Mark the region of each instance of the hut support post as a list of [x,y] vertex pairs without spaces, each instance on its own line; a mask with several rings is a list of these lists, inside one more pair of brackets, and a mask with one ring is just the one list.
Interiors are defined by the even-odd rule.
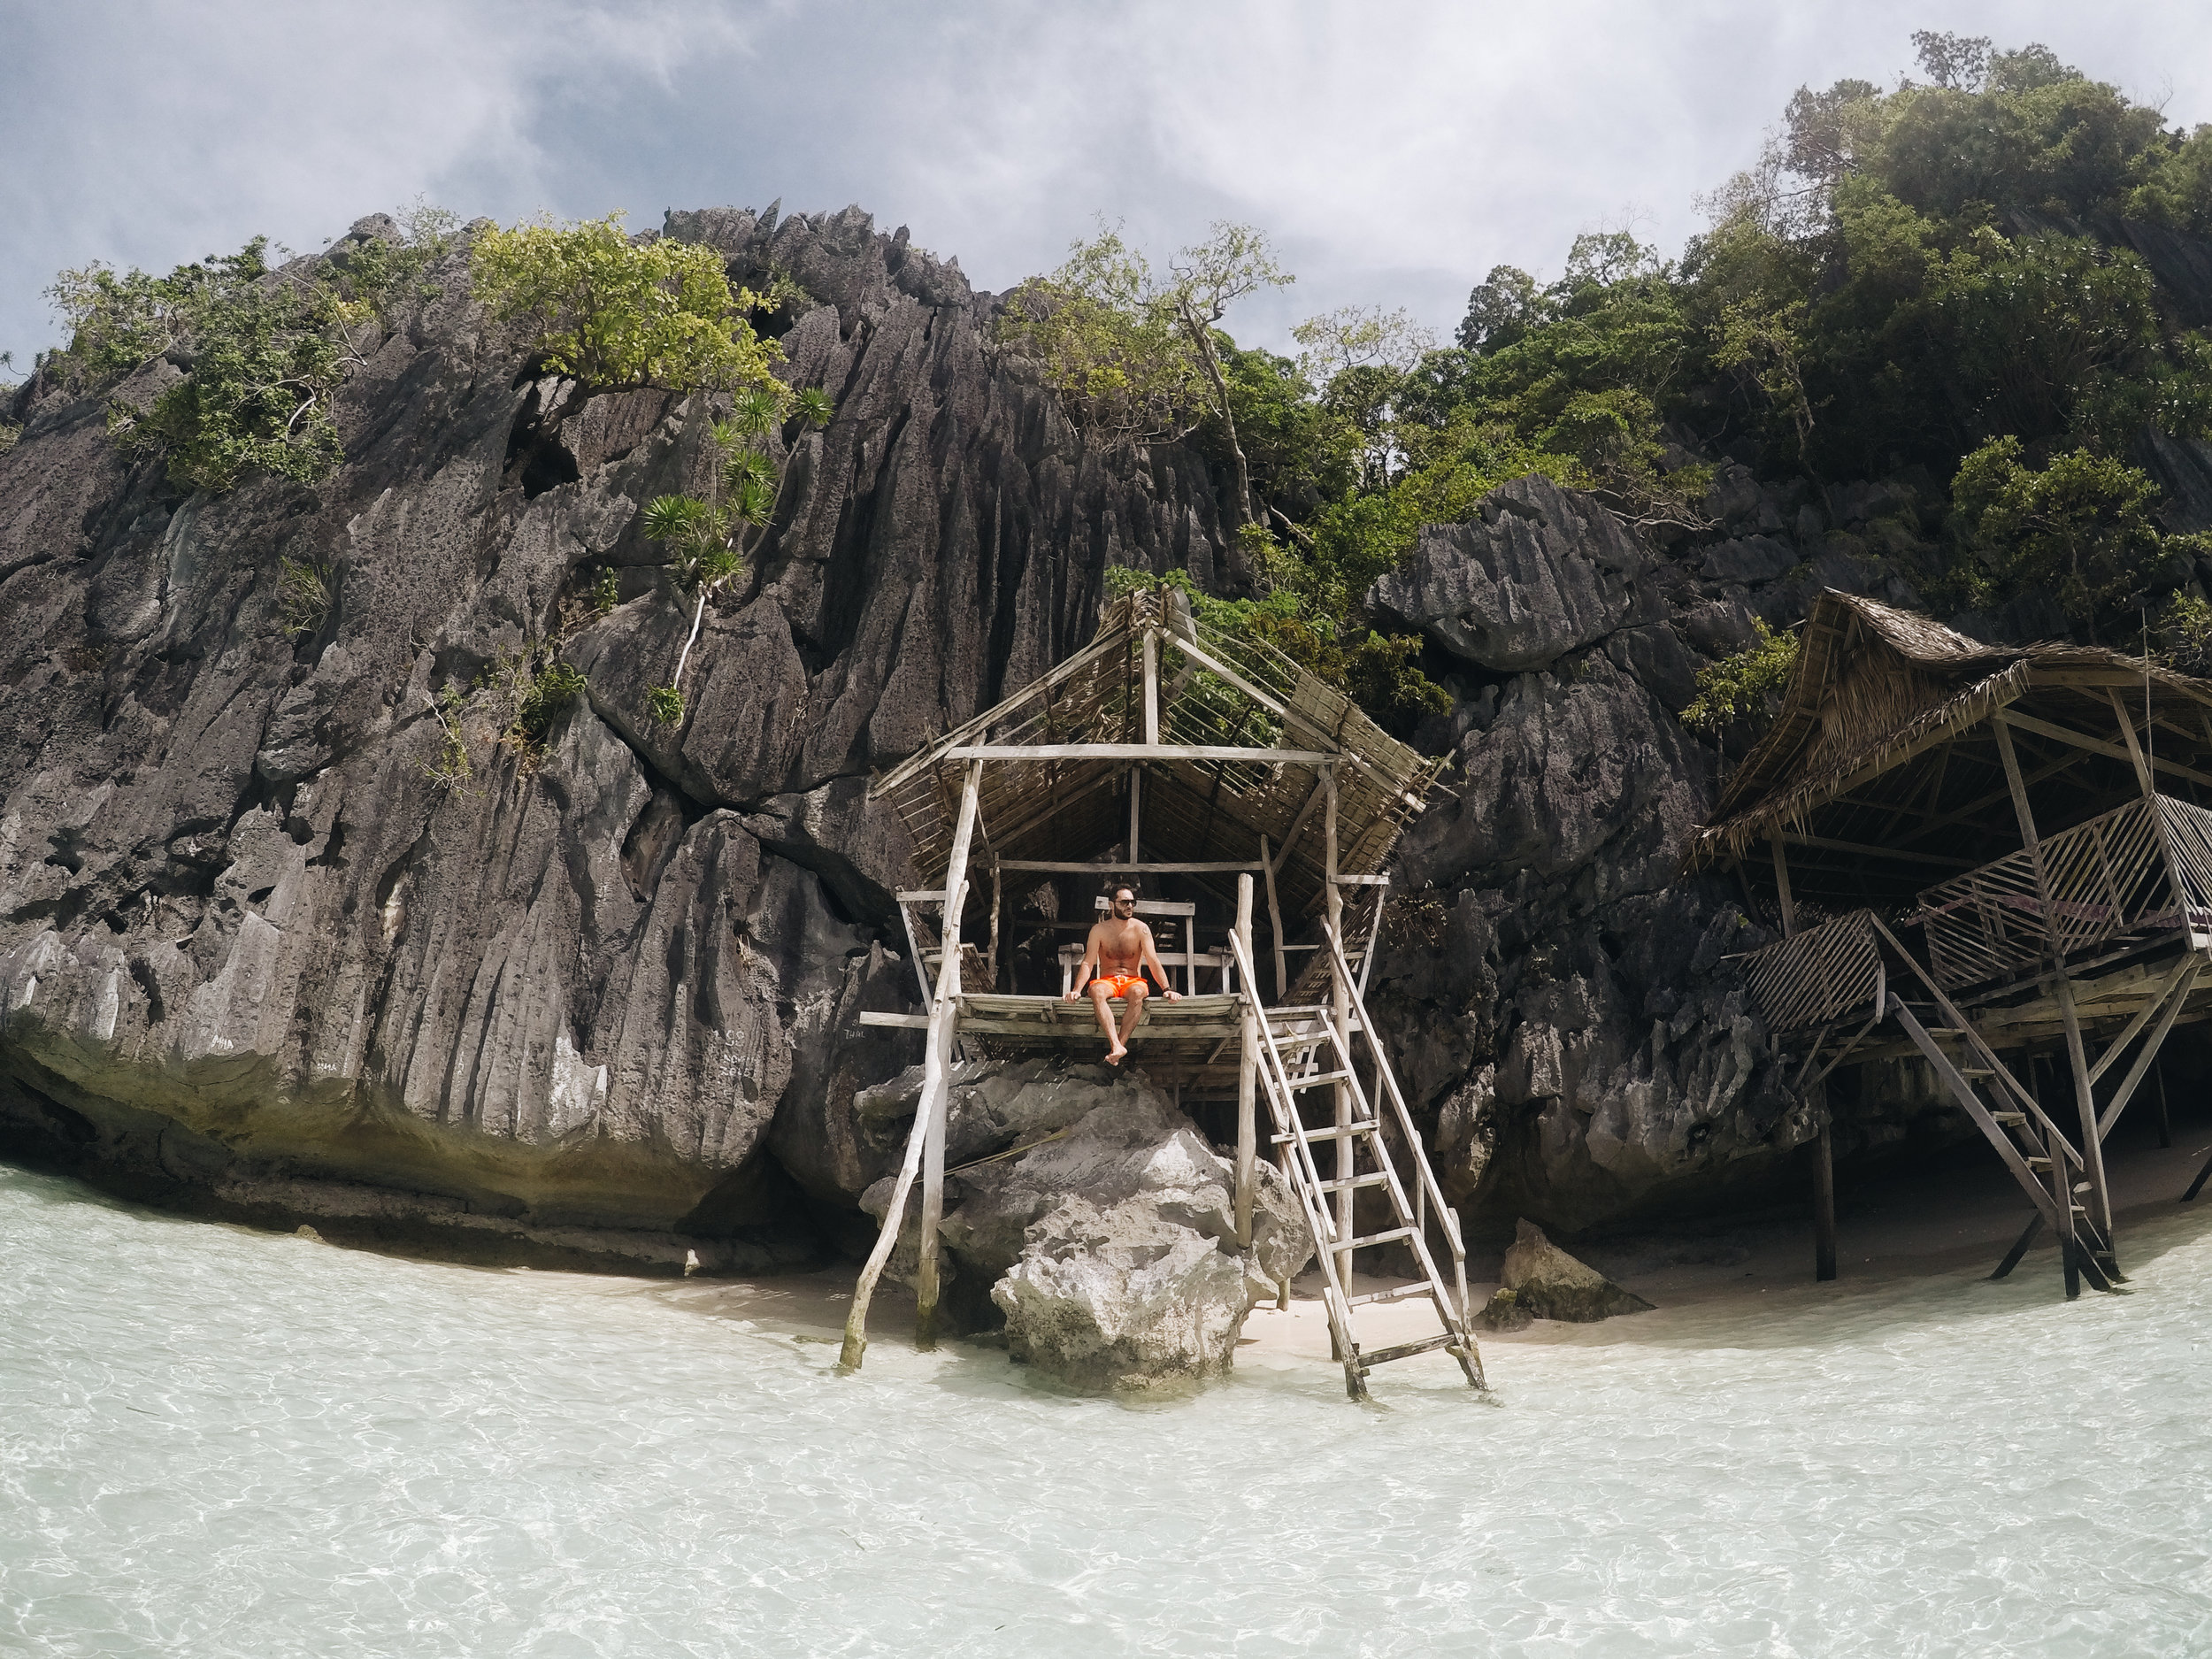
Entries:
[[[1342,904],[1338,883],[1339,865],[1338,792],[1333,767],[1324,771],[1325,904],[1325,917],[1332,939],[1340,936]],[[1350,1183],[1356,1173],[1356,1150],[1354,1138],[1348,1133],[1336,1137],[1336,1179],[1343,1184],[1336,1194],[1336,1222],[1340,1242],[1355,1238],[1354,1218],[1355,1191]],[[1339,1033],[1345,1033],[1346,1055],[1350,1053],[1348,1031],[1350,987],[1343,972],[1332,964],[1332,1017]],[[1348,1131],[1352,1122],[1353,1095],[1347,1081],[1333,1085],[1335,1126]],[[1338,1256],[1338,1280],[1348,1287],[1353,1266],[1353,1251],[1345,1248]]]
[[[2023,843],[2031,855],[2055,977],[2055,993],[2063,1025],[2066,1051],[2084,1133],[2083,1162],[2091,1186],[2092,1225],[2106,1246],[2102,1265],[2108,1276],[2116,1278],[2118,1271],[2112,1247],[2111,1207],[2103,1164],[2093,1090],[2081,1035],[2046,863],[2008,723],[2001,718],[1991,722]],[[2058,1230],[2069,1296],[2078,1294],[2071,1194],[2062,1148],[2052,1147],[2054,1195],[2062,1224]],[[2116,702],[2115,707],[2133,749],[2132,728]],[[2150,778],[2138,754],[2138,771],[2147,794]],[[2183,891],[2177,881],[2172,888],[2178,901]],[[2158,803],[2153,798],[2148,803],[2155,818]]]
[[[1814,1207],[1816,1282],[1831,1282],[1838,1277],[1832,1122],[1824,1074],[1807,1091],[1806,1101],[1817,1123],[1814,1162]],[[1779,903],[1786,936],[1794,936],[1798,929],[1786,853],[1779,830],[1770,837]]]
[[[1241,987],[1240,1042],[1237,1098],[1234,1215],[1237,1242],[1248,1249],[1252,1243],[1252,1220],[1255,1195],[1256,1150],[1256,1097],[1257,1054],[1257,989],[1248,984]],[[1249,872],[1238,875],[1236,932],[1241,963],[1253,963],[1251,942],[1254,885]]]
[[1142,770],[1141,764],[1133,764],[1129,770],[1128,861],[1133,864],[1140,861],[1140,834]]
[[1271,926],[1278,1002],[1285,999],[1288,990],[1287,959],[1282,918],[1277,890],[1276,870],[1287,849],[1287,841],[1271,859],[1267,838],[1262,835],[1262,854]]
[[983,762],[972,761],[969,764],[946,878],[947,898],[941,931],[941,958],[925,1058],[925,1083],[918,1110],[927,1117],[922,1169],[923,1190],[917,1285],[917,1347],[925,1350],[933,1348],[939,1293],[938,1233],[941,1220],[949,1091],[947,1072],[961,988],[959,959],[962,909],[968,889],[967,865],[977,817]]
[[1142,637],[1143,742],[1156,746],[1160,741],[1159,723],[1159,695],[1156,629],[1147,628]]

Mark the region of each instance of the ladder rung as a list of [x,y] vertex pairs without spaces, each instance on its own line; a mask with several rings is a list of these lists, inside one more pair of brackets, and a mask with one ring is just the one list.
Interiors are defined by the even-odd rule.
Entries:
[[1333,1244],[1328,1247],[1332,1251],[1348,1251],[1414,1236],[1417,1230],[1411,1226],[1402,1226],[1371,1235],[1356,1236],[1341,1244]]
[[1411,1282],[1383,1290],[1361,1294],[1347,1297],[1348,1305],[1355,1307],[1372,1303],[1400,1301],[1418,1294],[1434,1294],[1434,1287],[1426,1280]]
[[1962,1076],[1968,1078],[1986,1078],[1995,1075],[1994,1071],[1988,1068],[1967,1067],[1956,1067]]
[[2011,1125],[2024,1125],[2028,1119],[2025,1111],[2013,1111],[2001,1110],[1991,1113],[1993,1119],[2000,1124]]
[[1439,1349],[1460,1345],[1464,1340],[1455,1333],[1447,1333],[1436,1336],[1379,1349],[1360,1355],[1358,1363],[1361,1370],[1364,1371],[1373,1366]]
[[1317,1190],[1325,1194],[1386,1185],[1389,1178],[1386,1172],[1375,1172],[1346,1179],[1330,1179],[1319,1182]]
[[1288,1087],[1294,1090],[1308,1089],[1349,1079],[1352,1074],[1345,1071],[1335,1071],[1306,1076],[1296,1076],[1289,1079]]
[[2030,1156],[2024,1160],[2030,1168],[2047,1170],[2052,1166],[2047,1156]]
[[[1377,1132],[1378,1125],[1371,1119],[1341,1126],[1333,1125],[1318,1128],[1310,1128],[1303,1131],[1306,1141],[1339,1140]],[[1272,1144],[1281,1145],[1294,1142],[1298,1137],[1293,1133],[1279,1133],[1271,1138]]]

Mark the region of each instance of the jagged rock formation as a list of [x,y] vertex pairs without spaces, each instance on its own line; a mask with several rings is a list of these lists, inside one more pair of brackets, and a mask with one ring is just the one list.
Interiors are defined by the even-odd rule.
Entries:
[[[596,396],[526,375],[526,341],[485,323],[456,256],[343,393],[344,469],[314,489],[265,479],[217,498],[180,495],[154,465],[127,463],[104,434],[102,402],[35,380],[16,400],[25,437],[0,463],[0,1025],[17,1137],[173,1184],[354,1179],[531,1227],[788,1233],[806,1194],[848,1197],[812,1125],[908,1057],[896,1039],[856,1031],[858,1008],[901,1006],[911,973],[881,943],[903,849],[861,801],[866,773],[1034,675],[1087,637],[1109,561],[1215,570],[1213,498],[1202,466],[1176,450],[1140,469],[1090,452],[1018,365],[993,361],[990,297],[856,211],[810,219],[718,211],[672,221],[752,273],[775,263],[820,299],[786,334],[791,379],[833,392],[838,419],[802,441],[774,534],[744,587],[710,617],[687,718],[673,730],[643,719],[643,683],[664,678],[688,618],[658,583],[636,513],[700,466],[702,406],[647,391]],[[626,602],[565,647],[593,683],[536,757],[500,743],[495,695],[474,695],[457,717],[473,765],[465,783],[433,780],[445,739],[434,697],[472,682],[572,613],[587,572],[612,568]],[[279,559],[334,570],[331,613],[296,642],[279,626]]]
[[[26,425],[0,478],[0,1144],[251,1215],[310,1214],[334,1238],[423,1231],[642,1262],[750,1266],[865,1241],[860,1195],[896,1164],[910,1034],[859,1027],[856,1014],[915,1002],[889,893],[914,881],[897,829],[865,803],[866,776],[1031,679],[1088,638],[1109,563],[1184,570],[1218,591],[1245,580],[1204,463],[1179,445],[1118,458],[1085,445],[1021,363],[992,345],[995,298],[857,211],[803,218],[718,210],[671,215],[669,233],[712,243],[741,279],[787,271],[818,299],[783,334],[791,380],[831,392],[838,417],[797,443],[773,532],[742,585],[710,610],[682,724],[650,722],[643,694],[671,666],[689,617],[668,595],[636,515],[705,465],[698,403],[530,377],[526,341],[485,320],[450,258],[342,395],[345,468],[312,489],[263,478],[219,497],[187,496],[106,437],[101,401],[35,377],[7,413]],[[1916,545],[1923,496],[1910,478],[1826,492],[1763,486],[1730,465],[1712,490],[1716,534],[1663,543],[1538,479],[1497,491],[1467,525],[1439,527],[1370,598],[1376,614],[1425,631],[1455,704],[1420,735],[1458,758],[1454,800],[1418,821],[1406,846],[1374,994],[1451,1186],[1479,1223],[1525,1212],[1566,1229],[1778,1188],[1809,1128],[1781,1091],[1725,958],[1763,939],[1731,888],[1673,881],[1675,849],[1709,803],[1721,757],[1677,721],[1701,663],[1749,641],[1753,617],[1793,621],[1820,582],[1909,602],[1892,556]],[[550,635],[590,683],[536,748],[503,741],[502,663]],[[979,1293],[1016,1275],[1015,1307],[1073,1304],[1061,1244],[1091,1224],[1071,1216],[1039,1246],[1000,1227]],[[276,580],[283,559],[330,570],[334,602],[296,638],[283,629]],[[1057,1111],[1045,1091],[995,1106],[1003,1127]],[[452,722],[470,756],[467,777],[439,776]],[[600,618],[586,597],[611,571],[622,603]]]
[[[1002,1321],[1010,1354],[1072,1386],[1093,1391],[1155,1387],[1205,1378],[1227,1371],[1247,1312],[1310,1260],[1310,1242],[1294,1199],[1272,1167],[1262,1165],[1250,1250],[1236,1246],[1233,1171],[1152,1082],[1100,1065],[985,1063],[958,1069],[949,1096],[944,1284],[944,1309],[954,1325],[972,1329]],[[909,1125],[921,1092],[918,1066],[864,1096],[862,1110]],[[918,1213],[910,1203],[889,1271],[910,1283],[917,1262]],[[861,1197],[864,1210],[880,1221],[895,1183],[886,1175]]]

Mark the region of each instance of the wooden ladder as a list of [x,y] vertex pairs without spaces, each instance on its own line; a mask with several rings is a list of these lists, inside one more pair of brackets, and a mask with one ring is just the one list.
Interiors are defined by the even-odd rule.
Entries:
[[[1368,1398],[1366,1374],[1378,1365],[1440,1349],[1452,1353],[1472,1387],[1486,1387],[1479,1351],[1467,1324],[1463,1244],[1356,989],[1349,996],[1355,1031],[1365,1036],[1379,1085],[1386,1090],[1400,1120],[1403,1153],[1416,1166],[1412,1194],[1398,1173],[1381,1115],[1360,1079],[1348,1032],[1329,1006],[1301,1010],[1287,1028],[1279,1018],[1258,1019],[1257,1079],[1269,1107],[1284,1173],[1302,1205],[1324,1279],[1324,1300],[1334,1346],[1352,1400]],[[1366,1349],[1359,1342],[1354,1310],[1363,1305],[1426,1297],[1438,1318],[1439,1333],[1408,1342]],[[1357,1250],[1403,1243],[1418,1263],[1420,1278],[1356,1294],[1349,1289]],[[1371,1234],[1358,1235],[1353,1217],[1357,1193],[1364,1189],[1382,1193],[1390,1206],[1389,1224]],[[1432,1202],[1453,1256],[1453,1282],[1448,1285],[1425,1236]],[[1333,1110],[1327,1124],[1309,1124],[1309,1092],[1325,1088]],[[1353,979],[1335,938],[1324,929],[1340,982],[1349,988]],[[1324,1177],[1315,1148],[1325,1144],[1337,1147],[1336,1174]],[[1255,983],[1242,943],[1233,940],[1244,984]]]

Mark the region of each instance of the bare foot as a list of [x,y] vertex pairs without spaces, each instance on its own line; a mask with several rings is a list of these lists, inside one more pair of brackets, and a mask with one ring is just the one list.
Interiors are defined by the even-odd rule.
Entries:
[[1110,1049],[1105,1057],[1105,1064],[1118,1066],[1126,1056],[1128,1050],[1123,1047],[1117,1047]]

